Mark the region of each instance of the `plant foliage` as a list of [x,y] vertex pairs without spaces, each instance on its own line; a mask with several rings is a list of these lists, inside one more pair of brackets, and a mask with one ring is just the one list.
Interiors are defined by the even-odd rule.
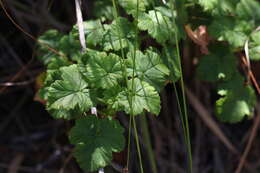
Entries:
[[[202,57],[197,68],[197,75],[200,79],[216,84],[220,98],[216,101],[216,113],[218,118],[223,121],[233,123],[240,121],[246,116],[251,117],[256,99],[254,91],[250,85],[244,85],[244,78],[237,68],[239,62],[235,53],[242,52],[246,41],[249,41],[249,54],[251,60],[260,60],[260,32],[255,31],[260,21],[260,3],[255,0],[189,0],[181,2],[174,1],[174,12],[169,2],[165,4],[149,0],[118,0],[117,9],[114,9],[111,1],[96,0],[94,4],[95,18],[84,22],[84,30],[86,35],[87,45],[87,52],[81,53],[78,30],[77,25],[67,34],[63,34],[55,30],[49,30],[39,37],[40,41],[59,51],[63,58],[50,52],[43,46],[39,46],[39,59],[48,67],[44,86],[39,93],[47,102],[47,108],[54,118],[76,119],[76,123],[69,135],[71,141],[75,146],[75,156],[83,169],[90,171],[94,171],[109,164],[112,159],[112,152],[119,152],[123,150],[124,144],[123,130],[121,126],[114,118],[117,111],[123,111],[131,116],[141,114],[146,111],[156,115],[160,113],[161,104],[159,93],[168,82],[177,82],[181,75],[180,63],[176,55],[175,40],[185,39],[184,30],[184,25],[197,26],[202,23],[206,25],[210,38],[215,41],[210,42],[209,54]],[[89,115],[90,109],[95,106],[99,107],[97,116]],[[120,11],[123,17],[112,17],[116,10]],[[188,12],[193,15],[192,21],[188,19]],[[202,18],[206,18],[206,22],[201,22]]]

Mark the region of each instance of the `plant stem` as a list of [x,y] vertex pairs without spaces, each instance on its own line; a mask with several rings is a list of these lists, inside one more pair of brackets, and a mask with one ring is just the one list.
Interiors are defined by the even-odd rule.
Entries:
[[135,71],[136,65],[135,67],[136,59],[136,52],[138,44],[138,25],[139,7],[139,0],[137,0],[136,12],[135,25],[135,42],[134,47],[133,64],[133,70],[132,77],[131,82],[132,80],[131,93],[131,97],[129,101],[131,112],[130,116],[133,118],[133,124],[135,137],[137,150],[138,153],[139,163],[141,173],[143,173],[144,172],[142,162],[142,158],[141,154],[139,141],[137,129],[136,124],[135,117],[133,111],[133,102],[134,94],[133,96],[134,84]]
[[128,142],[127,149],[128,147],[127,152],[127,163],[126,168],[129,168],[130,152],[131,138],[131,134],[132,120],[131,116],[129,116],[129,121],[128,136]]
[[137,129],[136,124],[135,117],[134,116],[130,116],[133,118],[133,125],[135,138],[137,147],[137,151],[139,159],[139,161],[140,169],[141,173],[145,173],[144,172],[142,164],[142,159],[141,154],[139,141]]
[[176,23],[174,19],[174,15],[173,12],[174,8],[174,4],[173,0],[171,0],[171,4],[172,22],[173,25],[176,29],[175,34],[175,38],[176,48],[177,52],[178,64],[180,71],[181,75],[180,78],[180,82],[183,101],[183,105],[184,114],[180,116],[185,116],[182,118],[182,122],[184,118],[184,132],[186,137],[186,142],[188,154],[189,164],[189,172],[192,173],[192,153],[190,140],[189,125],[188,121],[187,106],[185,92],[185,86],[183,77],[183,73],[181,64],[180,49],[179,50],[178,36]]
[[143,138],[145,145],[146,143],[149,160],[151,165],[152,173],[156,173],[158,172],[157,169],[156,162],[153,151],[150,137],[150,133],[148,129],[147,117],[145,115],[141,115],[141,119],[140,119],[142,130]]
[[[134,46],[134,54],[133,65],[134,63],[132,78],[132,87],[130,92],[128,87],[128,91],[127,94],[129,104],[130,106],[130,121],[129,125],[131,125],[131,122],[133,122],[134,127],[134,131],[135,135],[136,143],[138,154],[140,165],[141,173],[143,173],[142,159],[141,157],[140,146],[137,132],[135,118],[134,120],[133,109],[133,103],[132,105],[133,93],[132,93],[134,86],[134,82],[135,66],[135,62],[136,50],[138,43],[138,33],[137,22],[136,25],[136,42]],[[127,86],[128,80],[127,78],[126,67],[124,63],[123,60],[120,59],[120,63],[122,68],[123,68],[124,72],[123,72],[125,77],[126,83]],[[119,40],[122,57],[122,59],[125,59],[124,51],[122,47],[122,41],[121,34],[119,34]],[[130,140],[131,138],[129,134],[128,139],[129,139],[128,144],[127,169],[129,165],[130,144],[131,142]],[[115,1],[116,0],[112,0],[114,11],[114,17],[117,18],[118,18],[118,14]],[[137,0],[137,17],[138,19],[139,4],[139,0]],[[131,126],[129,126],[129,132],[128,132],[130,135],[131,127]],[[119,32],[118,26],[117,29]],[[132,118],[132,121],[131,120]]]

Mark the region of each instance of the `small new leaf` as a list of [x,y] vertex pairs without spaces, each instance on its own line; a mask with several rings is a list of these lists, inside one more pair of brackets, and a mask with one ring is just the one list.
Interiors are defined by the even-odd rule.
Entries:
[[70,132],[69,137],[71,143],[75,145],[75,150],[74,155],[79,163],[80,167],[86,171],[96,171],[100,168],[102,168],[110,164],[112,160],[112,152],[118,152],[122,151],[125,145],[125,140],[123,134],[124,130],[121,126],[117,120],[110,119],[106,118],[104,119],[100,119],[95,116],[89,115],[86,117],[84,117],[77,120],[75,125]]

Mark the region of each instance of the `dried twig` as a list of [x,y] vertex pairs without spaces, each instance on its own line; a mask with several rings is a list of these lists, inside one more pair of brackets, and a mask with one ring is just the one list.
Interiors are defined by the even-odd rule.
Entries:
[[24,159],[24,157],[25,155],[21,153],[20,153],[18,154],[17,154],[15,158],[14,158],[9,166],[8,173],[15,173],[19,172],[19,167],[20,167],[22,162]]
[[259,126],[260,122],[260,104],[258,104],[257,107],[257,115],[253,125],[251,133],[247,144],[242,156],[241,156],[239,164],[235,172],[236,173],[240,173],[246,161],[246,158],[250,150],[254,139],[257,133],[257,130]]
[[223,143],[231,152],[235,154],[239,154],[238,150],[236,148],[228,139],[218,126],[215,121],[211,118],[210,114],[202,104],[188,88],[186,88],[186,91],[188,99],[190,103],[197,112],[200,117],[210,129]]

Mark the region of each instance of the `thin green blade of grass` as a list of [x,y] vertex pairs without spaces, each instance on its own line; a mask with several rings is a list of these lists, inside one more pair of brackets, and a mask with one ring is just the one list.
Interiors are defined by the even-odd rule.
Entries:
[[[129,163],[130,144],[131,143],[130,132],[132,127],[131,126],[133,123],[134,132],[136,143],[137,150],[138,154],[140,167],[141,173],[145,172],[143,170],[143,169],[141,153],[140,147],[137,130],[134,114],[133,116],[133,100],[132,102],[133,96],[133,95],[132,91],[130,97],[129,94],[130,93],[128,90],[128,100],[130,107],[130,111],[131,111],[129,119],[128,139],[128,147],[127,166],[128,169]],[[136,25],[136,29],[135,33],[136,37],[136,41],[134,45],[134,58],[133,65],[134,63],[132,78],[132,90],[133,92],[134,84],[133,86],[134,80],[133,82],[135,71],[135,62],[136,50],[138,43],[138,32],[137,23]],[[120,34],[119,33],[119,38],[120,48],[123,60],[125,56],[122,45],[122,39]],[[112,0],[114,11],[114,18],[118,18],[118,14],[115,0]],[[121,65],[122,64],[124,71],[126,83],[127,83],[127,81],[126,66],[120,61]],[[137,18],[138,20],[139,4],[139,0],[137,0]],[[117,28],[119,31],[118,27]]]

